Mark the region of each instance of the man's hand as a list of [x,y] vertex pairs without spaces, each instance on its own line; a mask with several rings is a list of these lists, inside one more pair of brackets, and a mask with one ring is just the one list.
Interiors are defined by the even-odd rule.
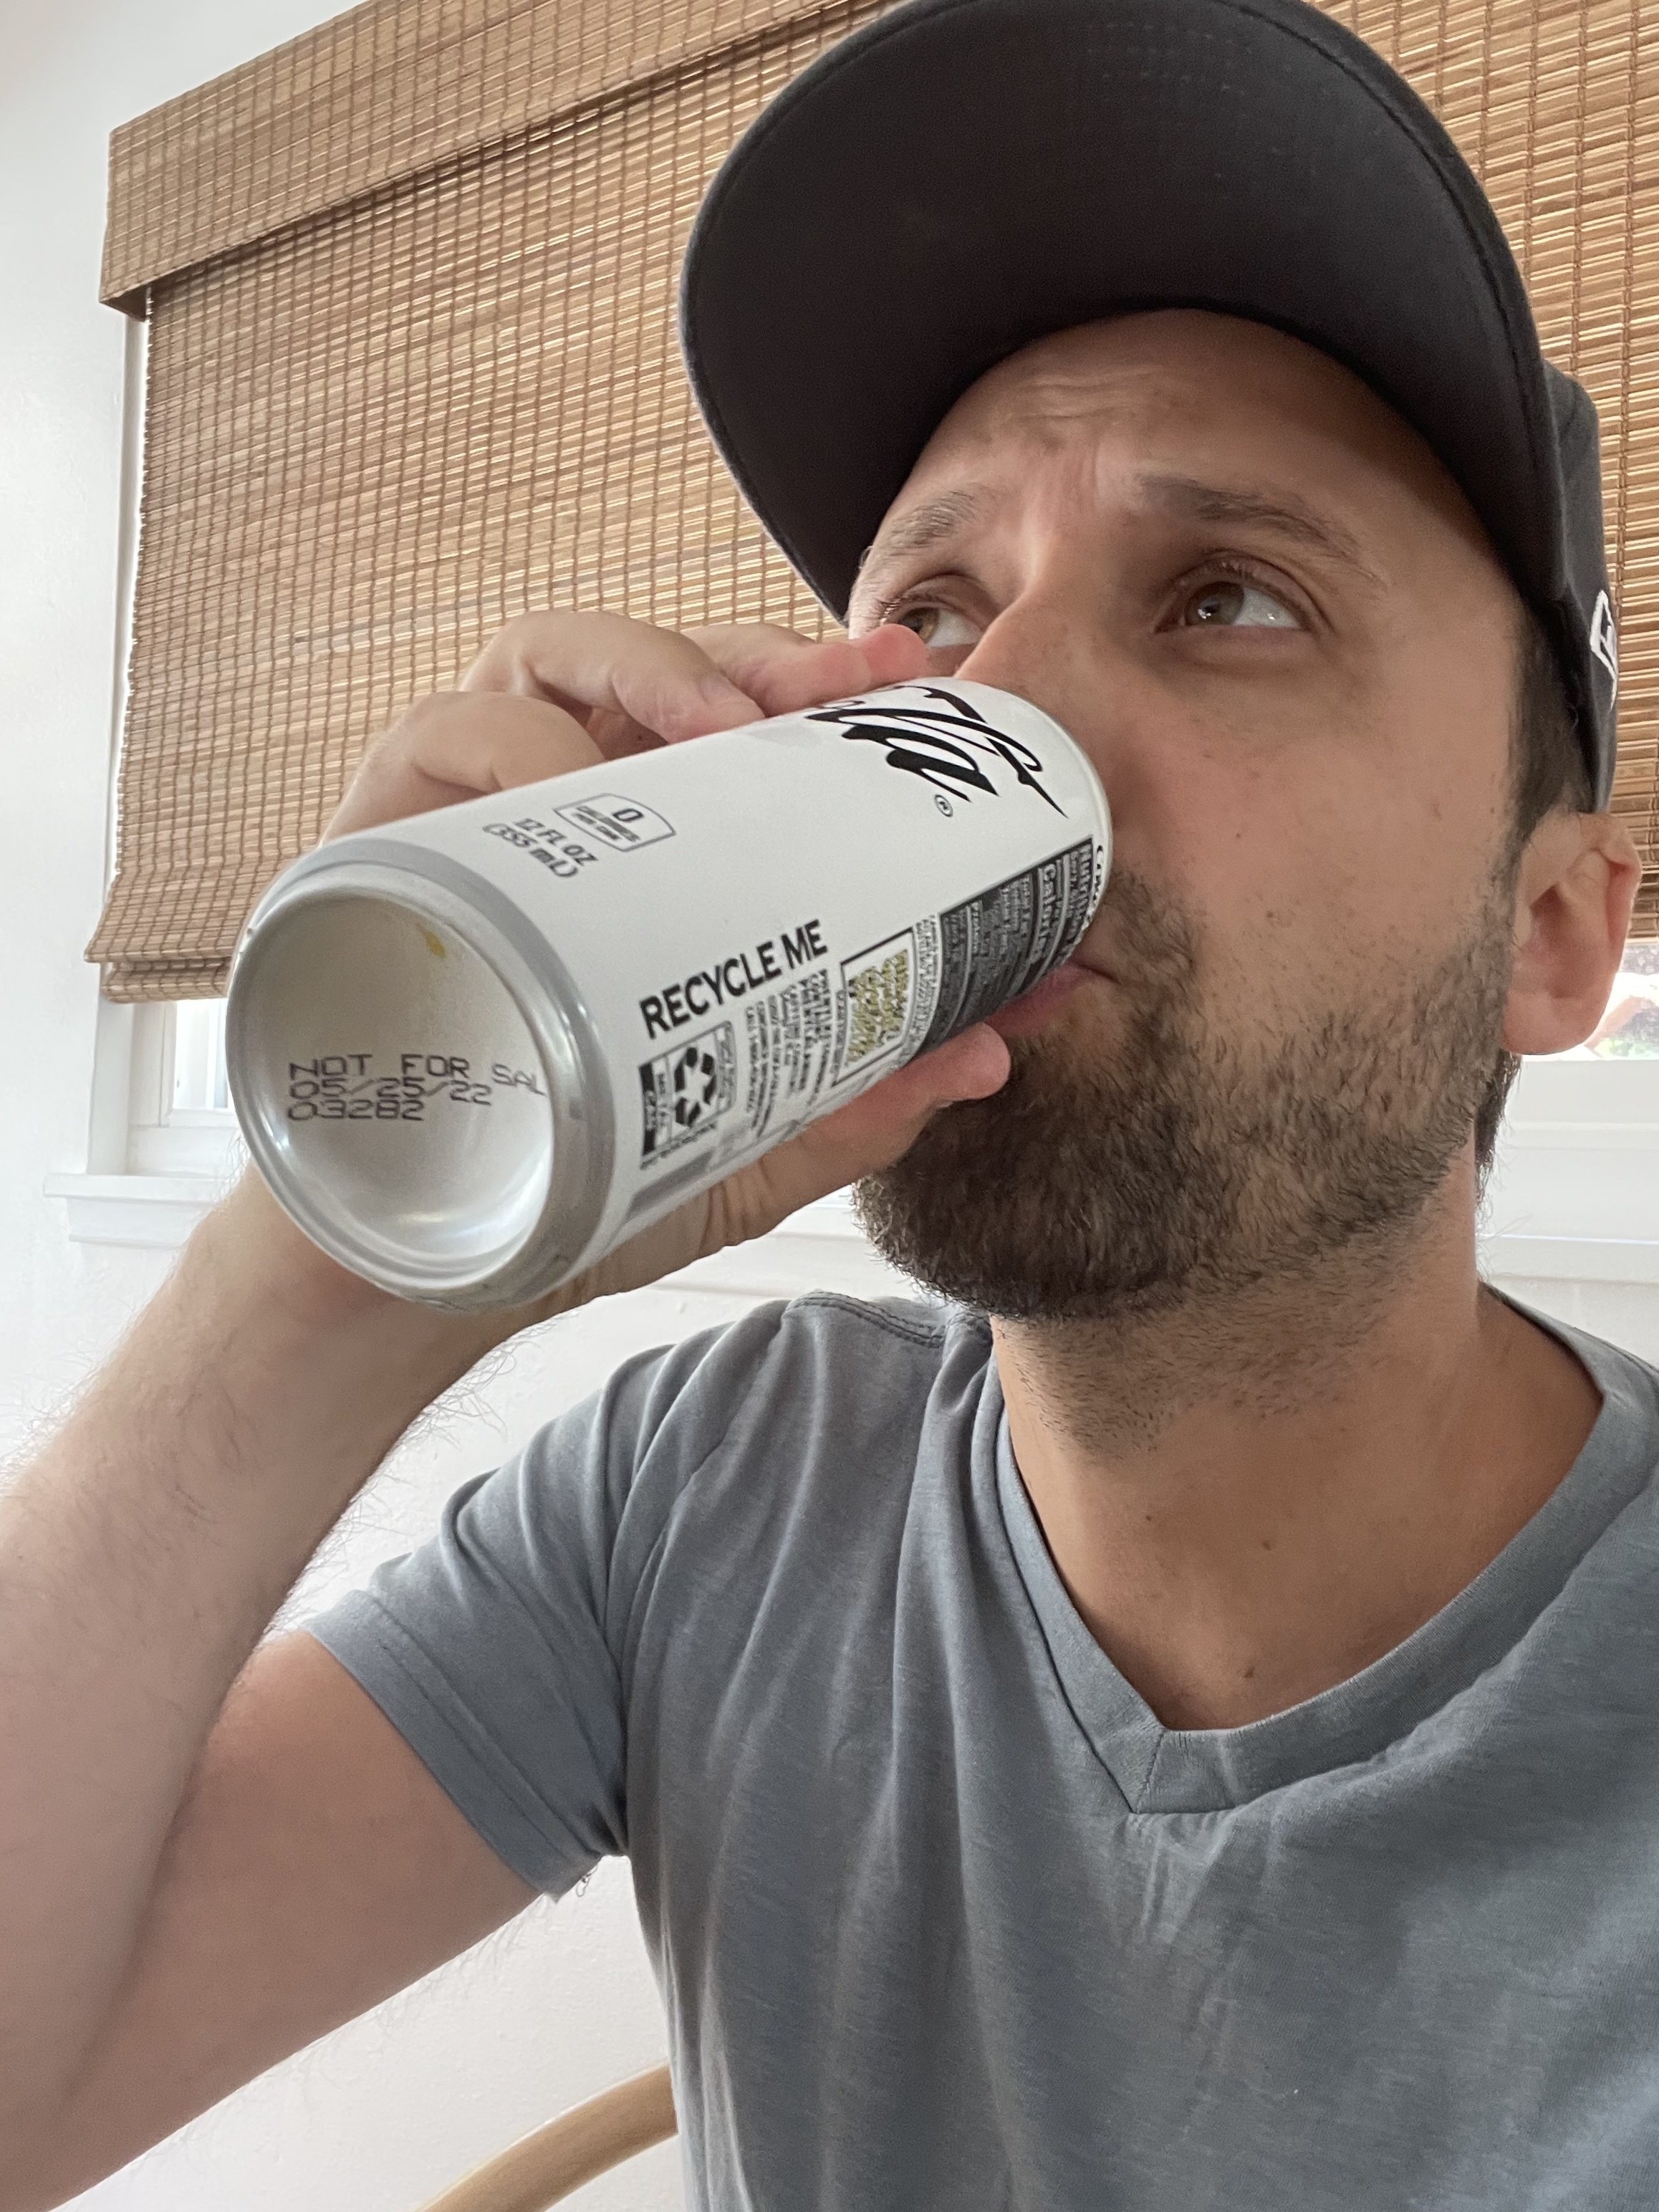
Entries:
[[324,837],[329,838],[594,764],[712,733],[927,673],[927,650],[913,631],[888,624],[860,641],[811,641],[771,624],[714,626],[678,635],[617,615],[550,612],[523,617],[506,625],[468,671],[459,691],[422,701],[369,748]]

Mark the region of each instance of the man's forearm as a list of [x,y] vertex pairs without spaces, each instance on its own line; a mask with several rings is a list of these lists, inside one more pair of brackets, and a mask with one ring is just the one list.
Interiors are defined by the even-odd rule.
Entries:
[[503,1324],[447,1316],[390,1300],[349,1279],[310,1248],[251,1180],[210,1217],[61,1432],[0,1499],[0,2143],[20,2142],[63,2103],[116,1997],[144,1917],[162,1847],[199,1753],[235,1675],[324,1534],[415,1415],[506,1332]]

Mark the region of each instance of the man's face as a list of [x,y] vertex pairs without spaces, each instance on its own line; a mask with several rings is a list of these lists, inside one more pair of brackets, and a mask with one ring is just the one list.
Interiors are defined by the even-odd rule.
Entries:
[[1000,1018],[1015,1066],[1001,1093],[942,1113],[901,1162],[860,1188],[865,1224],[892,1260],[941,1291],[1008,1318],[1146,1315],[1300,1274],[1356,1238],[1388,1251],[1455,1170],[1473,1188],[1471,1122],[1500,1042],[1510,960],[1510,754],[1517,631],[1517,597],[1462,495],[1416,434],[1348,371],[1290,337],[1229,317],[1174,310],[1093,325],[1041,341],[995,368],[962,398],[928,444],[867,557],[848,618],[855,635],[885,620],[910,623],[929,645],[933,668],[1013,690],[1051,712],[1091,757],[1111,807],[1115,851],[1107,895],[1079,953],[1075,987]]

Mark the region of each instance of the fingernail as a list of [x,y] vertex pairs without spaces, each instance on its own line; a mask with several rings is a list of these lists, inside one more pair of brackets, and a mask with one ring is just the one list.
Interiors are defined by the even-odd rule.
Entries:
[[955,1094],[961,1098],[975,1098],[989,1096],[1002,1087],[1010,1072],[1011,1060],[1006,1042],[989,1028],[981,1024],[965,1032],[956,1042],[959,1055]]

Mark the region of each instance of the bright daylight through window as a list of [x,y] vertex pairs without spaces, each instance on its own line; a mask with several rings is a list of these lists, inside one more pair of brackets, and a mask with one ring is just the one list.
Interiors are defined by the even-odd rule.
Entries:
[[173,1068],[170,1119],[198,1115],[228,1115],[231,1111],[225,1060],[225,1000],[179,1002],[173,1009]]
[[1591,1038],[1563,1057],[1577,1059],[1659,1058],[1659,945],[1658,941],[1628,944],[1605,1012]]

